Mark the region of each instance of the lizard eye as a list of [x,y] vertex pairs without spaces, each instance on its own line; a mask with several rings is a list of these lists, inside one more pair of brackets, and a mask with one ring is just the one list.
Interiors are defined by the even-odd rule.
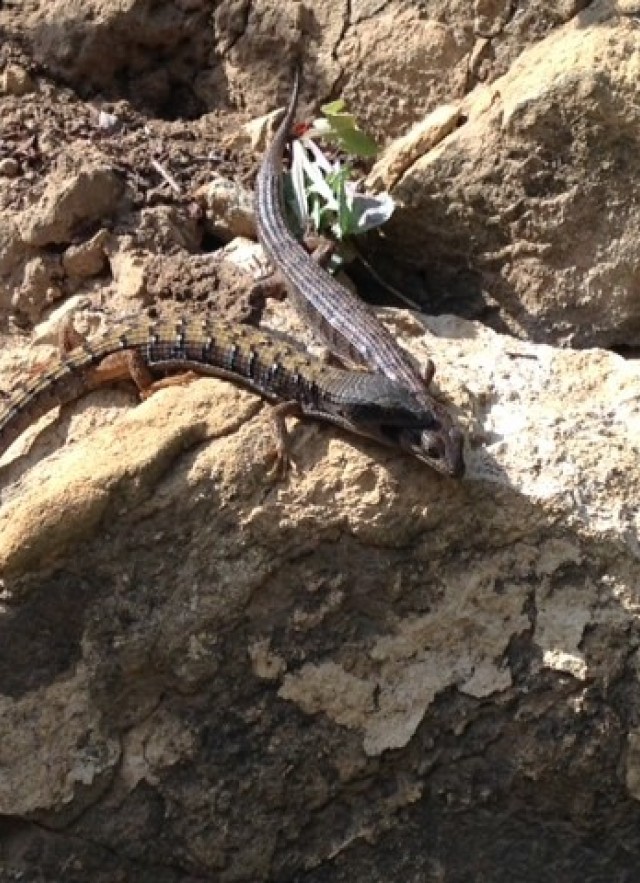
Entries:
[[443,458],[445,454],[444,445],[441,439],[432,436],[428,440],[423,436],[422,443],[423,441],[423,448],[425,455],[434,460],[438,460]]

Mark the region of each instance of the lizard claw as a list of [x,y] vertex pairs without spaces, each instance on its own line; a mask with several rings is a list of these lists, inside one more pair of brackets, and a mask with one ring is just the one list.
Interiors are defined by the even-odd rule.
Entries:
[[292,470],[294,472],[299,472],[299,467],[287,449],[282,449],[279,445],[275,445],[270,451],[267,456],[269,460],[274,460],[273,465],[269,470],[267,475],[270,480],[277,481],[284,481]]

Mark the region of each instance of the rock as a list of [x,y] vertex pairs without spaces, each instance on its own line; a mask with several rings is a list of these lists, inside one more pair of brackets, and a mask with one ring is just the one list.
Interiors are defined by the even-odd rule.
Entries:
[[472,92],[460,108],[467,121],[409,167],[392,193],[400,205],[389,227],[389,248],[427,272],[431,291],[455,298],[463,308],[480,295],[499,305],[499,326],[531,339],[583,346],[637,346],[640,341],[636,270],[640,258],[635,230],[638,226],[637,155],[631,147],[640,119],[636,96],[640,32],[632,19],[607,12],[600,3],[522,53],[510,71],[477,94]]
[[238,184],[222,177],[214,175],[209,182],[195,193],[195,197],[204,208],[206,212],[208,230],[214,235],[219,236],[226,240],[230,240],[236,237],[256,237],[252,193]]
[[20,285],[14,292],[11,303],[13,315],[34,324],[41,316],[44,310],[63,296],[61,285],[63,274],[60,260],[58,256],[44,253],[26,261],[22,281]]
[[82,279],[89,278],[102,272],[106,262],[105,248],[109,235],[108,230],[102,229],[89,240],[76,245],[68,246],[62,258],[62,264],[66,273],[70,276]]
[[[192,197],[216,173],[246,184],[253,166],[244,142],[228,154],[222,147],[246,119],[282,105],[290,84],[289,51],[302,45],[305,64],[301,119],[313,115],[310,105],[343,94],[366,128],[384,137],[410,130],[384,171],[404,199],[392,244],[428,271],[429,289],[460,298],[461,313],[480,294],[503,333],[446,314],[425,321],[405,312],[379,311],[395,335],[422,363],[430,353],[438,364],[435,385],[467,433],[467,478],[454,483],[391,451],[327,426],[289,421],[298,468],[280,482],[267,474],[272,461],[269,411],[256,397],[213,379],[163,391],[141,404],[127,387],[99,390],[30,427],[0,462],[0,732],[1,878],[21,880],[311,883],[465,880],[526,883],[631,880],[640,861],[640,630],[638,624],[639,369],[636,362],[593,347],[577,352],[504,334],[582,341],[590,319],[604,341],[604,307],[570,300],[591,270],[617,278],[634,265],[637,57],[633,3],[549,2],[397,5],[379,4],[217,4],[212,28],[210,4],[51,0],[0,5],[0,64],[39,65],[37,92],[2,96],[2,135],[23,173],[0,181],[0,392],[53,357],[58,327],[78,308],[77,329],[92,334],[121,318],[208,312],[258,321],[305,342],[313,335],[282,303],[252,304],[246,267],[256,247],[234,240],[224,249],[204,233]],[[17,292],[34,303],[29,337],[18,333],[9,307]],[[123,123],[118,132],[97,127],[98,108],[107,106]],[[108,272],[83,276],[96,266],[102,229]],[[152,158],[176,180],[179,191],[161,184]],[[616,286],[611,310],[622,320],[627,314]],[[124,181],[120,195],[111,193],[112,173]],[[627,323],[620,335],[631,341],[637,327]]]
[[36,87],[32,78],[28,72],[20,66],[15,64],[9,64],[4,70],[0,78],[0,93],[19,97],[27,94],[33,91]]
[[[3,746],[8,770],[28,769],[41,755],[34,747],[46,741],[52,767],[47,777],[33,776],[18,802],[4,792],[4,812],[37,812],[42,823],[73,815],[76,836],[97,826],[110,844],[118,841],[114,820],[144,845],[153,829],[151,807],[158,795],[178,799],[179,814],[162,825],[168,836],[154,844],[155,860],[163,864],[181,841],[198,844],[199,862],[212,869],[222,848],[230,879],[283,879],[284,854],[273,853],[274,838],[282,829],[306,866],[326,863],[336,844],[308,837],[308,825],[323,805],[340,806],[371,779],[389,781],[372,817],[370,800],[355,803],[350,823],[380,837],[397,811],[411,812],[429,783],[449,800],[494,803],[508,789],[526,788],[531,766],[539,789],[549,780],[575,795],[574,820],[589,817],[587,772],[594,751],[600,759],[602,788],[616,765],[616,728],[625,726],[608,703],[597,705],[591,694],[621,673],[615,636],[635,630],[634,593],[640,574],[633,538],[637,525],[640,369],[605,351],[570,352],[524,343],[445,316],[424,325],[406,314],[386,312],[389,323],[418,357],[435,356],[440,383],[485,436],[468,450],[468,479],[458,484],[375,444],[306,422],[293,429],[298,470],[281,483],[268,479],[269,430],[264,409],[254,397],[220,381],[204,380],[158,393],[141,406],[115,392],[99,392],[72,407],[17,460],[7,454],[0,524],[0,555],[5,601],[30,615],[14,621],[11,641],[41,648],[27,658],[11,654],[11,682],[33,685],[5,699]],[[204,775],[214,782],[217,799],[203,828],[198,793]],[[284,773],[292,762],[305,774],[294,786]],[[278,812],[250,813],[258,799]],[[526,724],[553,716],[554,729]],[[74,709],[68,725],[61,726],[60,708]],[[499,712],[516,704],[521,722]],[[47,641],[32,630],[47,621]],[[627,778],[633,795],[637,776],[630,769]],[[494,833],[506,845],[513,833]],[[92,819],[81,817],[89,799]],[[143,845],[134,854],[147,861]]]
[[454,130],[460,119],[460,108],[456,105],[446,105],[438,108],[410,130],[406,135],[395,140],[376,163],[366,182],[366,189],[391,189],[408,169],[424,154],[430,150]]
[[[68,0],[52,0],[23,15],[22,26],[34,57],[47,65],[47,70],[83,94],[92,91],[122,97],[122,89],[137,102],[158,109],[170,106],[173,102],[190,116],[196,109],[184,79],[185,66],[199,58],[204,66],[208,48],[212,46],[212,30],[206,27],[210,10],[192,0],[168,6],[161,16],[140,8],[136,0],[122,0],[115,6],[108,0],[87,0],[78,16],[68,16]],[[130,75],[126,84],[122,77],[125,69],[129,69]]]
[[19,223],[21,237],[28,245],[35,247],[70,242],[78,225],[102,220],[117,210],[124,191],[124,181],[112,168],[89,166],[70,175],[61,172],[50,177],[47,188],[37,209],[24,212]]
[[[62,330],[64,326],[70,322],[77,326],[76,318],[83,311],[89,312],[90,301],[83,296],[77,295],[64,298],[61,304],[52,309],[48,314],[47,318],[39,323],[32,334],[32,341],[34,348],[46,345],[52,347],[54,351],[50,355],[58,355]],[[83,334],[89,329],[77,329]],[[97,330],[94,322],[93,333]]]
[[133,243],[126,237],[110,244],[108,251],[109,262],[114,281],[121,296],[124,300],[140,299],[146,294],[146,279],[148,267],[148,256],[133,247]]
[[20,165],[16,160],[10,157],[0,160],[0,176],[12,178],[17,176],[20,172]]

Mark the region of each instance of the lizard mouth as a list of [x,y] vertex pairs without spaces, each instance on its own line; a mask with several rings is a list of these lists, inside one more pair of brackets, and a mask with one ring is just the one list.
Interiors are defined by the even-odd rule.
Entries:
[[399,448],[425,463],[440,473],[455,478],[461,478],[465,470],[462,452],[463,438],[458,429],[452,429],[447,432],[438,432],[421,428],[412,428],[392,426],[382,426],[382,432],[392,445]]

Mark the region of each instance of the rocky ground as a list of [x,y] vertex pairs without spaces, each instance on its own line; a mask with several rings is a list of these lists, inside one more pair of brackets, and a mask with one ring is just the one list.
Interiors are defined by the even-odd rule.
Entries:
[[[437,362],[436,386],[466,432],[467,477],[456,483],[377,445],[308,423],[292,426],[297,469],[280,482],[270,475],[269,422],[264,404],[229,384],[209,379],[161,391],[140,405],[128,387],[101,390],[33,425],[0,460],[0,728],[0,881],[220,881],[224,883],[337,883],[341,881],[632,883],[640,860],[640,570],[638,538],[640,395],[639,168],[640,5],[632,2],[490,3],[363,4],[108,0],[7,0],[0,8],[0,388],[56,354],[58,329],[70,316],[90,335],[125,317],[213,313],[311,338],[285,302],[262,303],[251,291],[260,254],[253,241],[250,189],[266,132],[260,118],[287,98],[289,56],[303,47],[305,109],[340,94],[386,148],[368,177],[393,192],[399,207],[383,238],[369,243],[369,257],[380,273],[425,307],[425,314],[381,306],[380,316],[417,359]],[[384,291],[359,274],[360,289],[384,303]]]

